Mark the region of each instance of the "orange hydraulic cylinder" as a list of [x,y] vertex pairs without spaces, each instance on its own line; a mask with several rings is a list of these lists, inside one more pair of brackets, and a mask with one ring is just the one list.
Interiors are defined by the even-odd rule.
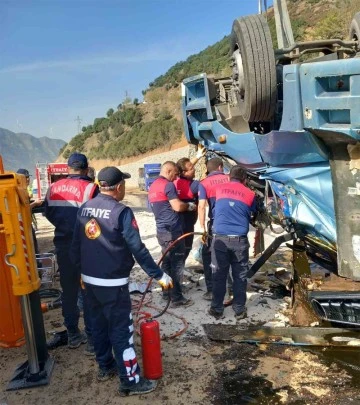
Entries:
[[5,261],[11,269],[12,283],[12,290],[14,295],[26,295],[40,288],[41,283],[38,275],[35,257],[31,226],[31,214],[24,176],[11,173],[0,174],[0,233],[5,235],[7,253],[5,256]]
[[0,162],[0,346],[9,347],[22,345],[25,337],[22,325],[22,319],[19,301],[19,296],[28,294],[40,288],[40,281],[37,271],[31,227],[31,214],[24,176],[13,173],[2,173],[3,169]]
[[14,295],[12,291],[12,280],[10,267],[6,265],[4,258],[7,252],[5,239],[3,234],[0,234],[0,315],[1,319],[0,324],[0,347],[15,347],[23,345],[25,343],[23,326],[22,321],[22,317],[19,297]]

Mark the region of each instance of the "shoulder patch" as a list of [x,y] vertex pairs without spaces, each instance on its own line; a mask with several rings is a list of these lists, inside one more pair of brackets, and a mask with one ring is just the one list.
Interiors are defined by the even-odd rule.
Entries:
[[87,237],[88,238],[93,240],[94,239],[98,238],[101,234],[101,229],[99,225],[95,219],[93,218],[85,224],[85,234]]
[[137,230],[139,230],[139,228],[137,222],[135,218],[133,218],[131,223],[133,228]]

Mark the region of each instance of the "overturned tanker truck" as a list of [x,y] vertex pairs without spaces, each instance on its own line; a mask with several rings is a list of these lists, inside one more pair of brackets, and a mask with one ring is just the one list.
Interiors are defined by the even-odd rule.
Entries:
[[[274,50],[268,25],[264,14],[242,17],[234,21],[231,35],[232,77],[211,80],[205,73],[185,79],[182,84],[182,107],[185,132],[188,142],[196,145],[200,143],[230,162],[242,165],[248,173],[248,183],[256,193],[261,209],[256,222],[258,229],[280,225],[282,232],[258,258],[249,270],[249,276],[253,275],[284,241],[293,251],[293,279],[301,285],[312,284],[305,292],[309,305],[318,317],[334,322],[356,325],[360,325],[360,12],[355,15],[351,23],[348,40],[331,39],[302,42],[294,42],[285,0],[274,0],[274,9],[279,50]],[[315,283],[308,260],[324,269]]]

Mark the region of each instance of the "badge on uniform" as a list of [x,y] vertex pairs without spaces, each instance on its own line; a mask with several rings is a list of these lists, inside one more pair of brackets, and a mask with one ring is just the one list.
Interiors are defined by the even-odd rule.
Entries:
[[137,230],[139,230],[139,228],[137,222],[135,218],[133,218],[131,223],[133,228]]
[[88,238],[93,240],[94,239],[98,238],[101,234],[101,229],[99,225],[95,219],[93,218],[85,224],[85,233],[87,237]]

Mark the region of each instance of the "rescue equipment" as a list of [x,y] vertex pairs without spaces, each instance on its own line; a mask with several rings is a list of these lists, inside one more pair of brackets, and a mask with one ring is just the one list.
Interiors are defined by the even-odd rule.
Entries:
[[[137,315],[144,314],[145,318],[140,324],[140,330],[144,375],[144,377],[151,380],[155,380],[161,378],[163,374],[162,365],[161,345],[160,340],[161,342],[159,323],[153,318],[157,318],[163,315],[167,310],[170,304],[170,296],[166,306],[161,312],[153,316],[148,313],[140,312],[146,294],[148,291],[154,278],[151,278],[148,283],[144,292],[138,308]],[[181,240],[193,234],[201,234],[197,232],[192,233],[188,233],[181,236],[171,243],[161,257],[157,264],[160,265],[167,253]]]
[[[44,325],[40,305],[39,289],[41,282],[38,275],[31,226],[31,215],[28,195],[24,176],[15,173],[5,172],[0,158],[0,231],[2,246],[0,253],[5,255],[1,262],[1,271],[8,271],[11,276],[6,278],[7,289],[11,289],[14,296],[17,297],[17,301],[10,301],[17,309],[20,302],[28,360],[17,367],[6,390],[14,390],[48,384],[55,361],[47,353]],[[7,338],[2,335],[2,339],[13,344],[13,339],[16,335],[13,330],[2,326],[0,330],[4,330],[12,336]],[[0,323],[3,324],[3,316]]]
[[153,320],[151,317],[144,320],[140,325],[141,342],[143,363],[144,377],[151,380],[155,380],[161,378],[163,374],[162,363],[162,358],[160,340],[161,340],[160,335],[159,323],[154,319]]

